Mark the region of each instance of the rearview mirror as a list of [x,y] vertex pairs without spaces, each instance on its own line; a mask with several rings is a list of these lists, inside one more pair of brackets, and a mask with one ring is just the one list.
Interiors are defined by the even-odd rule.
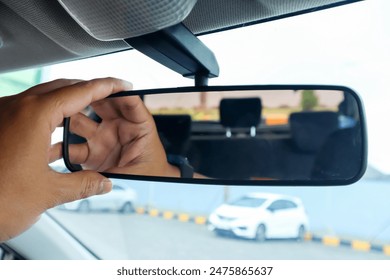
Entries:
[[[203,178],[182,178],[160,177],[129,174],[108,173],[103,170],[97,170],[106,176],[114,178],[150,180],[195,183],[241,185],[343,185],[355,182],[364,174],[366,167],[367,148],[365,122],[362,104],[357,94],[348,88],[335,86],[210,86],[147,90],[123,92],[113,95],[101,102],[112,102],[113,98],[117,101],[132,95],[139,95],[154,118],[158,132],[168,158],[179,158]],[[64,121],[64,161],[71,171],[79,171],[84,167],[70,162],[68,151],[70,146],[87,141],[69,131],[69,123],[72,119]],[[83,113],[97,123],[106,121],[95,113],[92,106]]]

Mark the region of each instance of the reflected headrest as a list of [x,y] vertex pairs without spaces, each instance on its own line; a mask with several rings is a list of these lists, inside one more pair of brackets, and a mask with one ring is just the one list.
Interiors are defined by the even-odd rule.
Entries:
[[299,149],[303,151],[310,152],[318,151],[326,141],[330,134],[338,129],[338,114],[335,112],[325,111],[320,112],[306,112],[292,113],[289,118],[289,121],[293,140]]
[[190,137],[191,129],[191,116],[183,114],[184,115],[153,115],[160,138],[164,146],[168,153],[181,154],[183,146]]
[[231,99],[222,99],[220,103],[220,121],[223,126],[232,128],[235,127],[257,127],[261,120],[261,98],[233,98]]
[[189,138],[191,129],[191,119],[190,115],[186,115],[153,115],[157,128],[157,129],[160,134],[165,134],[163,135],[171,141],[169,142],[178,143],[183,142]]

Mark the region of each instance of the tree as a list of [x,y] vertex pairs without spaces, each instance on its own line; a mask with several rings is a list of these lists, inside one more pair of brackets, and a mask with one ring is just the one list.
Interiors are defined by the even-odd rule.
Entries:
[[302,91],[301,104],[302,110],[307,111],[313,110],[318,104],[318,99],[314,92],[314,90],[304,90]]

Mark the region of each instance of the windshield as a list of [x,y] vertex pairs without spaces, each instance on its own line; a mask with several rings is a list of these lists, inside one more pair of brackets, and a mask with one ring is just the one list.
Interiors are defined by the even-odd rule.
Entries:
[[[113,180],[117,187],[109,194],[62,205],[47,212],[99,257],[107,259],[390,259],[390,176],[390,135],[387,131],[390,114],[389,105],[388,75],[390,64],[390,22],[387,13],[389,7],[388,1],[366,1],[327,10],[199,37],[215,53],[221,68],[221,77],[210,80],[210,85],[261,84],[308,84],[343,85],[351,88],[361,95],[366,108],[369,144],[369,166],[365,178],[349,187],[264,187],[197,185],[119,180]],[[61,78],[91,79],[98,77],[112,76],[132,81],[135,89],[192,86],[193,80],[185,78],[132,50],[99,57],[45,67],[28,73],[20,72],[0,76],[1,85],[7,84],[1,94],[14,94],[36,83]],[[300,199],[303,206],[273,212],[267,221],[261,214],[242,217],[228,211],[216,212],[218,207],[231,201],[230,206],[259,207],[266,199],[247,197],[255,192],[294,196]],[[205,113],[198,110],[200,105],[186,110],[194,121],[218,121],[215,105]],[[286,104],[280,104],[264,113],[268,118],[283,115],[278,125],[286,123]],[[260,224],[272,230],[264,241],[258,235]],[[155,113],[173,112],[169,106],[158,106]],[[51,165],[54,169],[64,172],[62,160]],[[53,142],[61,141],[61,130],[53,135]]]
[[305,111],[331,111],[338,112],[340,104],[344,99],[344,93],[340,91],[302,90],[298,91],[290,90],[280,90],[274,91],[271,90],[267,91],[252,91],[212,92],[198,92],[169,94],[149,95],[144,95],[144,101],[146,106],[153,115],[189,115],[193,122],[205,122],[209,123],[213,122],[217,123],[221,121],[220,105],[222,100],[225,98],[233,99],[238,98],[258,98],[262,102],[261,107],[262,111],[261,116],[261,127],[268,126],[283,125],[287,125],[291,113]]
[[247,197],[243,197],[239,199],[232,202],[228,203],[228,205],[244,207],[248,207],[253,208],[259,207],[267,200],[262,198]]

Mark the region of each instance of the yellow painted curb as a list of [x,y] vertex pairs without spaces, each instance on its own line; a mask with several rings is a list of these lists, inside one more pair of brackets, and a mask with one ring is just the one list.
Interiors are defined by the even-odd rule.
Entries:
[[139,214],[144,214],[145,213],[145,209],[143,208],[136,208],[136,213]]
[[179,221],[184,222],[188,222],[189,220],[189,215],[185,214],[179,214],[178,219]]
[[322,241],[324,245],[331,246],[339,246],[340,244],[340,239],[336,237],[328,236],[324,236],[326,237],[323,237]]
[[174,213],[170,211],[165,211],[163,214],[163,218],[169,220],[173,218],[174,217]]
[[385,245],[387,246],[383,246],[383,251],[385,255],[389,255],[390,257],[390,245]]
[[201,216],[199,216],[195,217],[195,220],[194,220],[196,224],[203,225],[205,224],[207,220],[206,218]]
[[152,209],[149,211],[149,215],[153,217],[157,217],[159,215],[159,211],[156,209]]
[[312,234],[307,232],[306,234],[305,232],[304,239],[306,241],[311,241],[313,237]]
[[357,240],[353,240],[351,243],[352,248],[356,250],[363,251],[369,251],[371,248],[371,246],[369,242]]

